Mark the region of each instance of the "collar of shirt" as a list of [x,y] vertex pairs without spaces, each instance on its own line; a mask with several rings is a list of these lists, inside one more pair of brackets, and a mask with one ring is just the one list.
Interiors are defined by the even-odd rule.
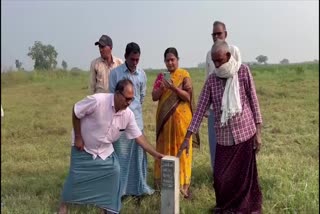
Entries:
[[112,54],[111,57],[111,62],[112,62],[110,66],[107,61],[103,58],[100,56],[100,60],[105,63],[108,67],[110,67],[114,64],[115,64],[114,58]]
[[131,72],[128,66],[127,67],[127,62],[124,63],[126,67],[126,70],[125,71],[135,75],[138,75],[138,70],[139,70],[137,67],[135,71]]

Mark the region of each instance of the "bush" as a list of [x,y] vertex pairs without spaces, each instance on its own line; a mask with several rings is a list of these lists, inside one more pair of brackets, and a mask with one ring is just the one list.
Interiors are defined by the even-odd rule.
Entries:
[[299,66],[298,65],[295,69],[297,75],[298,74],[299,75],[304,74],[305,71],[303,67]]

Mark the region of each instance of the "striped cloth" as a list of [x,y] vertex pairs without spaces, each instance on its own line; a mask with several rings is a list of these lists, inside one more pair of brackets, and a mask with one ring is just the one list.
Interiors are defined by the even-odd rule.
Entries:
[[214,172],[215,155],[216,151],[216,147],[217,143],[215,134],[214,123],[214,113],[212,109],[209,109],[208,122],[208,136],[210,152],[211,164],[212,169]]
[[65,182],[62,194],[62,201],[66,203],[77,204],[90,204],[114,213],[119,213],[121,206],[120,183],[120,168],[118,159],[115,153],[111,154],[107,159],[103,160],[99,157],[93,159],[91,154],[84,151],[79,151],[74,147],[71,148],[71,161],[69,174]]
[[140,196],[146,194],[150,195],[154,193],[153,189],[147,185],[146,181],[147,177],[147,155],[145,151],[136,143],[134,139],[130,140],[126,138],[125,134],[122,134],[119,139],[119,140],[113,143],[115,151],[117,155],[119,160],[120,166],[121,191],[120,192],[121,196],[127,195],[136,196]]
[[231,146],[235,144],[239,144],[248,140],[256,133],[256,124],[262,124],[262,118],[253,78],[248,66],[243,64],[238,71],[238,75],[242,108],[242,113],[237,115],[229,120],[227,126],[221,126],[220,121],[222,113],[221,109],[222,101],[226,79],[220,78],[213,74],[210,75],[206,81],[200,94],[198,100],[197,109],[193,116],[192,121],[188,129],[190,131],[194,133],[197,132],[204,115],[209,107],[212,103],[215,119],[215,129],[217,144],[227,146]]

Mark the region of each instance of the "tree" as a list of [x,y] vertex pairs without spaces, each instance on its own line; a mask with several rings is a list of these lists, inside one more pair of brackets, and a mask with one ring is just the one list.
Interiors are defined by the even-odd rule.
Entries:
[[39,41],[35,41],[34,45],[31,47],[29,47],[29,52],[27,55],[31,57],[34,61],[35,59],[34,69],[42,69],[47,70],[52,69],[56,67],[57,63],[56,59],[58,54],[53,46],[49,44],[50,45],[44,45]]
[[268,57],[263,55],[260,55],[256,57],[256,60],[261,64],[262,63],[267,64]]
[[289,64],[289,60],[285,58],[279,62],[281,63],[279,64]]
[[66,70],[67,70],[68,64],[67,66],[67,62],[63,60],[61,66],[62,64],[63,69]]
[[201,62],[203,63],[198,63],[198,66],[196,67],[201,68],[205,68],[206,64],[206,62]]
[[77,67],[73,67],[73,69],[72,67],[70,71],[76,72],[83,71],[81,69]]
[[21,62],[17,59],[16,58],[15,63],[17,70],[21,70],[22,68],[22,62]]

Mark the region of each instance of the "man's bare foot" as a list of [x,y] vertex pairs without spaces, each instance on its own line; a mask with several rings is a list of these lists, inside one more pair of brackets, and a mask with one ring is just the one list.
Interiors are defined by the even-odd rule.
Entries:
[[65,203],[61,203],[59,209],[58,214],[67,214],[67,205]]

